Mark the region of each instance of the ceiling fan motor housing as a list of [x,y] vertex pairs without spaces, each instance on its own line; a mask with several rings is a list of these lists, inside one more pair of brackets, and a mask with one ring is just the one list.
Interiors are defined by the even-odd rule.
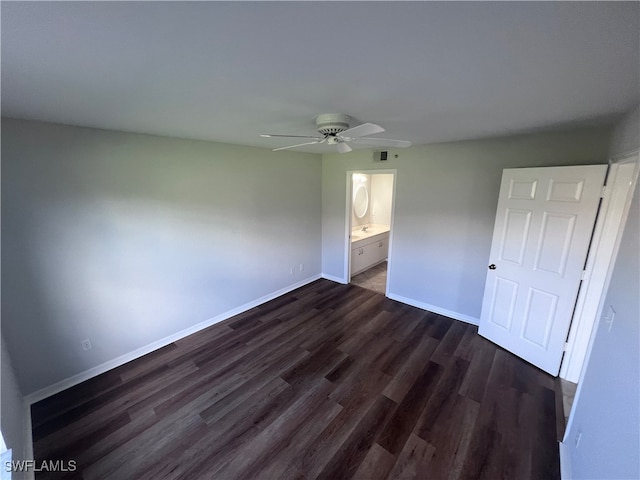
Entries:
[[324,135],[335,135],[349,129],[350,116],[343,114],[323,114],[316,117],[316,124],[318,128],[318,132]]

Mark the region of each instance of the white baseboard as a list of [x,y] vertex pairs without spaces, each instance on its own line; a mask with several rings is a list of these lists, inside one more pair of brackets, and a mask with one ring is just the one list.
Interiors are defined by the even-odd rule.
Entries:
[[560,468],[561,480],[569,480],[572,478],[571,473],[571,467],[570,462],[568,456],[567,446],[563,442],[559,442],[559,448]]
[[457,320],[474,325],[479,325],[479,318],[474,317],[449,310],[402,296],[389,292],[387,296],[388,298],[425,310]]
[[317,274],[247,303],[183,330],[97,366],[77,374],[25,396],[25,400],[28,406],[92,378],[147,354],[208,327],[258,306],[319,279],[321,275]]
[[322,278],[332,281],[342,284],[346,284],[347,282],[342,278],[331,275],[325,274],[324,273],[321,275],[321,279]]
[[[386,296],[391,299],[425,310],[445,316],[456,320],[475,325],[479,325],[479,318],[456,312],[439,307],[412,299],[403,296],[388,292]],[[323,273],[321,277],[328,280],[343,284],[348,283],[341,278]]]

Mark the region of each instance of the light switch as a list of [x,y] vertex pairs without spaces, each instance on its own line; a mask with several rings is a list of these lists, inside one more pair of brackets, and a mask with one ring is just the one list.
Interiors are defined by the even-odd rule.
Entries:
[[612,327],[616,312],[615,311],[611,305],[609,305],[606,310],[603,318],[607,327],[608,331],[610,332]]

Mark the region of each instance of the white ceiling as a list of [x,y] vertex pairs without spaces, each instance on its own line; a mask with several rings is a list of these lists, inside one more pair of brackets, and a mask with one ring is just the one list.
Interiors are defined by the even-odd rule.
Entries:
[[[409,140],[416,144],[484,137],[607,119],[631,109],[640,101],[640,3],[631,2],[189,2],[2,2],[2,116],[274,148],[288,144],[288,140],[259,138],[259,133],[315,134],[314,117],[320,113],[347,113],[354,118],[353,124],[369,122],[381,124],[388,131],[375,136]],[[326,151],[327,145],[305,151]]]

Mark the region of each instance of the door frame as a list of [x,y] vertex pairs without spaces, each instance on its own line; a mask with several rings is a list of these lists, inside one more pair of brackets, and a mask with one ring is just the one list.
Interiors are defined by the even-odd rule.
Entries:
[[633,196],[640,169],[639,153],[637,151],[609,159],[610,168],[606,180],[604,194],[594,229],[593,237],[585,266],[584,278],[579,291],[559,375],[563,379],[576,383],[580,380],[594,328],[602,313],[604,301],[614,266],[619,246]]
[[352,220],[353,196],[353,183],[352,179],[354,174],[364,174],[368,175],[383,174],[393,174],[392,198],[390,226],[387,263],[387,279],[385,289],[385,296],[389,296],[390,273],[391,269],[394,228],[394,222],[396,202],[397,169],[359,169],[357,170],[347,170],[346,175],[345,230],[343,239],[345,239],[344,248],[344,267],[343,277],[348,285],[351,281],[351,242]]

